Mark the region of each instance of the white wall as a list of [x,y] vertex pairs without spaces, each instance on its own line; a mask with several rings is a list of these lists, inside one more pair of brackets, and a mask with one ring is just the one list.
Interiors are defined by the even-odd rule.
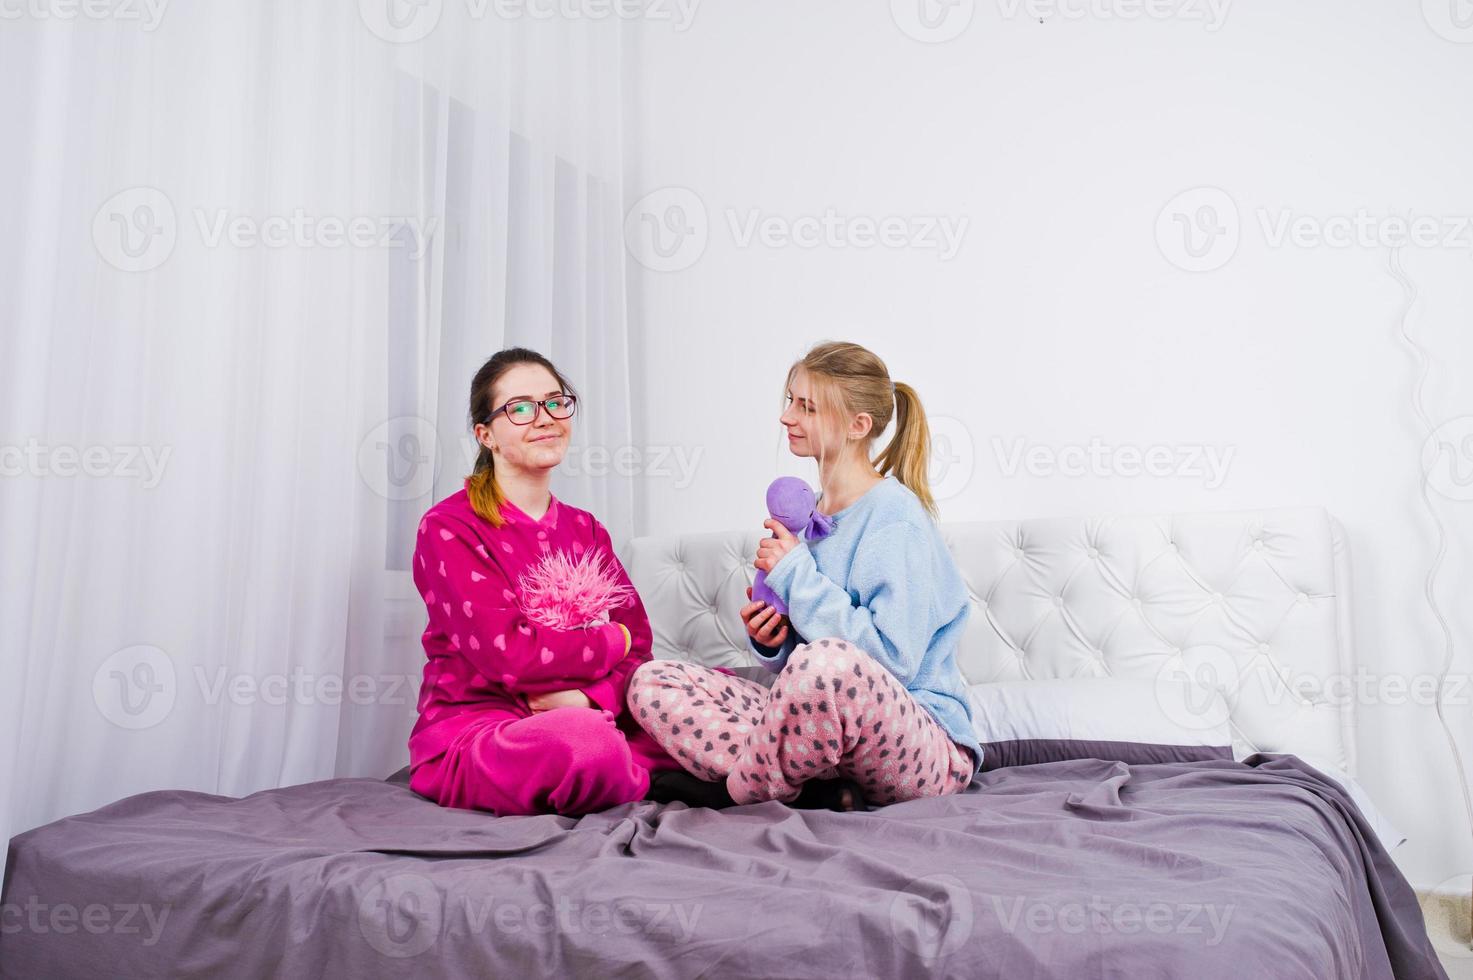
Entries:
[[[708,234],[703,253],[689,237],[660,271],[630,263],[635,386],[648,392],[637,432],[647,473],[646,532],[684,532],[761,522],[763,488],[784,464],[776,419],[787,364],[814,340],[845,337],[874,347],[939,417],[953,468],[940,472],[945,520],[1323,504],[1346,524],[1355,554],[1357,639],[1362,662],[1380,675],[1436,672],[1442,641],[1420,591],[1435,548],[1418,496],[1420,434],[1410,404],[1416,362],[1396,332],[1403,297],[1382,247],[1273,244],[1261,220],[1408,213],[1446,219],[1436,234],[1452,244],[1407,249],[1402,258],[1421,295],[1409,323],[1433,358],[1425,403],[1434,422],[1472,428],[1473,232],[1457,222],[1473,214],[1473,116],[1467,110],[1473,54],[1444,9],[1369,0],[1219,3],[1220,25],[1204,2],[1152,18],[1127,0],[1024,6],[1005,0],[948,7],[967,27],[945,44],[908,37],[906,2],[704,0],[688,25],[651,19],[630,25],[627,200],[661,191],[628,230],[635,255],[658,266],[638,221],[684,199],[691,226]],[[1361,707],[1362,782],[1411,839],[1396,855],[1415,884],[1430,884],[1473,867],[1473,853],[1447,747],[1429,706],[1370,702]],[[947,261],[930,248],[739,245],[727,217],[823,215],[827,208],[844,217],[938,216],[970,222],[959,252]],[[1233,452],[1220,486],[1198,476],[1008,474],[993,439],[1059,452],[1098,437],[1104,444]],[[1213,271],[1187,272],[1167,259],[1177,238],[1156,239],[1157,216],[1182,190],[1219,187],[1235,204],[1241,241],[1231,259]],[[1473,664],[1473,611],[1465,600],[1473,555],[1473,503],[1433,494],[1452,537],[1438,592],[1457,640],[1459,672]],[[1473,754],[1467,689],[1454,717],[1464,751]],[[688,481],[670,461],[698,462]],[[1438,481],[1458,494],[1445,463]],[[1458,461],[1473,466],[1473,439]]]

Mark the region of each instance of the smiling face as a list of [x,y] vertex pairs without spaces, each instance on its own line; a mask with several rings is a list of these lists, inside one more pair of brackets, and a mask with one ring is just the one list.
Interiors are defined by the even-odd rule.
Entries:
[[872,429],[870,416],[865,413],[850,415],[840,406],[832,403],[837,394],[835,386],[817,386],[810,375],[801,365],[793,370],[788,388],[786,407],[780,419],[787,431],[789,449],[797,456],[819,459],[834,457],[844,452],[862,451]]
[[[488,425],[478,423],[475,427],[476,437],[482,445],[493,448],[496,454],[496,466],[529,471],[546,470],[557,466],[565,456],[571,435],[572,419],[554,419],[540,406],[531,424],[519,425],[509,419],[506,412],[498,412]],[[522,363],[507,369],[492,386],[492,409],[499,409],[509,401],[519,398],[543,400],[561,392],[558,381],[550,371],[538,364]]]

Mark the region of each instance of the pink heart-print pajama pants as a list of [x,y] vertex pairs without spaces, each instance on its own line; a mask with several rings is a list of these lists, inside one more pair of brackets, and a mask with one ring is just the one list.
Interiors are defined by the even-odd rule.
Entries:
[[640,667],[630,679],[628,707],[640,725],[692,775],[713,782],[724,779],[731,797],[739,804],[771,800],[792,801],[808,779],[842,776],[859,784],[867,802],[880,805],[959,792],[968,785],[976,765],[970,752],[956,743],[883,666],[866,653],[839,639],[823,639],[796,647],[769,689],[754,681],[674,660],[653,660]]

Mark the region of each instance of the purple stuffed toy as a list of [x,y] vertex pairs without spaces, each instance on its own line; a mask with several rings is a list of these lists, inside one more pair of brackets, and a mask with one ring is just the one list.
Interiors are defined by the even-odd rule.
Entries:
[[[771,483],[766,494],[766,503],[770,515],[794,534],[806,537],[810,541],[819,540],[831,532],[833,525],[831,518],[817,510],[815,493],[805,481],[796,477],[780,477]],[[782,599],[765,584],[766,573],[759,569],[753,582],[752,599],[769,604],[781,615],[787,615],[788,609]]]

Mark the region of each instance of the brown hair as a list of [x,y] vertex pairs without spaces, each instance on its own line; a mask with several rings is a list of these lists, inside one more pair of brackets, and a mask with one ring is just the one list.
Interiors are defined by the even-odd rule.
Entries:
[[[469,419],[473,430],[476,423],[489,424],[488,417],[497,406],[492,401],[494,385],[506,371],[519,364],[536,364],[545,368],[553,375],[564,394],[577,394],[549,359],[539,353],[520,346],[499,351],[487,360],[476,373],[471,384],[469,403]],[[500,527],[504,522],[499,509],[506,499],[494,476],[494,453],[483,444],[479,444],[479,450],[472,472],[465,484],[470,503],[475,513],[495,527]]]
[[886,365],[877,355],[860,345],[844,342],[825,342],[814,347],[790,368],[786,383],[790,388],[795,372],[802,367],[823,395],[819,402],[823,406],[834,405],[847,414],[867,413],[874,420],[868,440],[876,439],[894,417],[897,426],[890,441],[877,457],[871,460],[881,475],[894,474],[900,482],[913,492],[933,518],[937,516],[936,504],[930,492],[927,478],[931,440],[926,416],[917,392],[907,384],[891,381]]

